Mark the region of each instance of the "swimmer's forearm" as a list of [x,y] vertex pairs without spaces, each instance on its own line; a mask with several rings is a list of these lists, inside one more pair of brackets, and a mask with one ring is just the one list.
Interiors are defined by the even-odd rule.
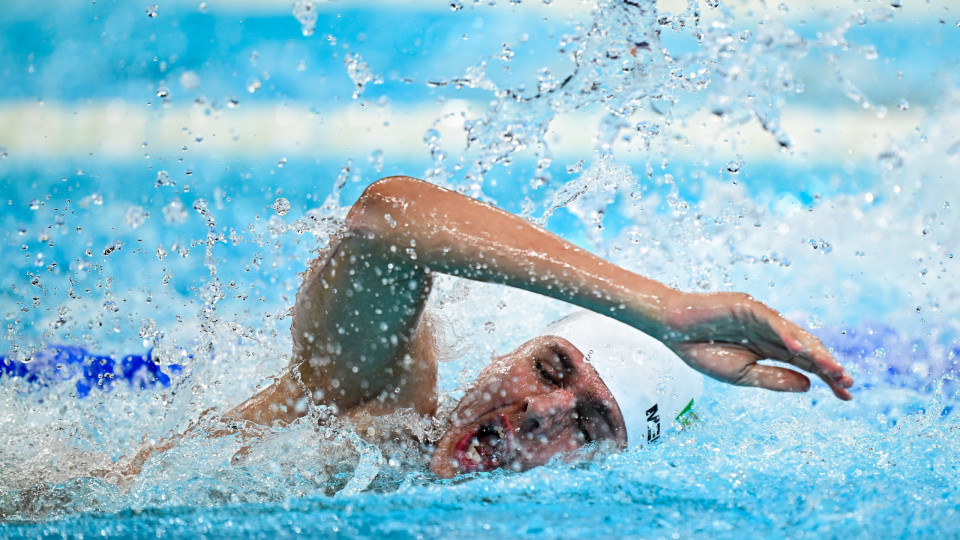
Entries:
[[658,282],[635,274],[603,260],[516,216],[470,198],[412,178],[391,177],[372,184],[355,204],[348,217],[348,225],[352,232],[378,243],[404,261],[421,265],[431,270],[477,280],[504,284],[538,293],[608,315],[662,339],[667,335],[668,310],[680,293]]

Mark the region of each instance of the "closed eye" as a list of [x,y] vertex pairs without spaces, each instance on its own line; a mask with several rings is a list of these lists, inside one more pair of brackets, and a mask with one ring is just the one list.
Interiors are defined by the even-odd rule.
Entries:
[[561,383],[560,379],[549,371],[538,358],[534,363],[535,368],[539,373],[542,378],[547,382],[552,385],[560,387]]

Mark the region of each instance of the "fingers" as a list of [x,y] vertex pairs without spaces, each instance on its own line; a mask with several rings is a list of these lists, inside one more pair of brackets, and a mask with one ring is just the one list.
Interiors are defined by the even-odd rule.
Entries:
[[848,389],[853,386],[854,380],[834,358],[818,338],[800,328],[794,324],[781,318],[782,325],[777,331],[787,350],[793,355],[782,360],[808,372],[816,374],[830,387],[836,397],[843,400],[852,400],[852,395]]
[[734,383],[743,386],[753,386],[781,392],[807,392],[810,387],[810,381],[807,377],[800,373],[789,369],[773,366],[753,363],[745,366],[741,375]]

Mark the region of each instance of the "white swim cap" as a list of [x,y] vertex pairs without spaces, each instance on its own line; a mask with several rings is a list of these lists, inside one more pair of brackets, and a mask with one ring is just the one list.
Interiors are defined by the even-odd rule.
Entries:
[[658,340],[622,322],[588,311],[579,311],[553,323],[540,335],[562,337],[576,347],[599,374],[618,404],[626,426],[628,449],[634,449],[656,440],[661,435],[661,424],[667,430],[680,415],[686,413],[702,392],[703,378],[701,374],[688,366],[672,351]]

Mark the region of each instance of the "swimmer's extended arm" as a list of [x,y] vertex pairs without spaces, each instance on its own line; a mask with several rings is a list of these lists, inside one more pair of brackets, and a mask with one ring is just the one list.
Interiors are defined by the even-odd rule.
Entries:
[[358,234],[375,240],[402,260],[413,259],[419,267],[468,278],[505,284],[559,299],[618,319],[664,341],[693,367],[724,382],[787,391],[805,391],[810,380],[795,371],[756,363],[764,358],[783,361],[820,376],[840,399],[850,399],[848,388],[853,382],[817,339],[765,305],[742,293],[686,294],[609,263],[516,216],[469,198],[408,177],[387,178],[370,186],[351,211],[351,228]]
[[[335,406],[342,412],[373,403],[385,407],[410,406],[426,412],[434,403],[435,364],[418,361],[429,348],[417,337],[424,329],[420,319],[433,272],[508,285],[559,299],[618,319],[662,340],[694,368],[723,381],[784,391],[804,391],[810,380],[795,371],[756,363],[763,359],[780,360],[820,376],[841,399],[849,399],[852,382],[818,340],[763,304],[739,293],[694,294],[681,292],[611,264],[518,217],[465,196],[407,177],[390,177],[370,185],[349,212],[345,237],[333,246],[332,254],[315,262],[298,294],[293,323],[294,357],[290,365],[317,402]],[[239,407],[242,417],[259,421],[296,418],[303,411],[263,414],[264,406]],[[281,396],[291,405],[291,395],[301,394],[288,376]],[[276,396],[265,396],[263,403],[278,403]]]

